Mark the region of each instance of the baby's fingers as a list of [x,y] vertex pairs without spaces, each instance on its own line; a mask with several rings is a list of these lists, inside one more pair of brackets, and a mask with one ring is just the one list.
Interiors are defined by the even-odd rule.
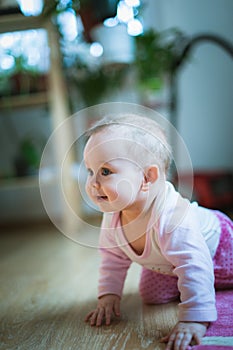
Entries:
[[118,301],[116,301],[114,305],[114,311],[115,315],[119,317],[120,315],[120,302]]
[[94,310],[89,313],[88,314],[85,319],[86,322],[90,322],[90,325],[93,326],[99,326],[103,323],[102,322],[104,315],[104,310],[103,308],[99,308],[99,309]]
[[186,334],[183,334],[183,337],[182,335],[180,340],[181,341],[177,340],[177,345],[175,342],[175,350],[177,346],[177,349],[185,350],[188,349],[189,344],[191,344],[192,338],[192,334],[188,333],[184,333]]
[[110,307],[107,306],[105,310],[105,322],[107,326],[110,325],[111,321],[112,311],[112,307],[108,306]]
[[107,305],[104,307],[99,307],[96,309],[88,313],[86,317],[85,316],[85,321],[90,323],[91,326],[101,326],[103,322],[104,318],[105,319],[105,323],[107,326],[110,325],[113,312],[114,312],[116,316],[120,316],[120,308],[119,303],[114,304],[116,305]]
[[91,325],[101,326],[103,318],[104,318],[105,314],[105,312],[104,308],[99,308],[93,316],[94,316],[93,319],[93,324],[91,319]]
[[168,334],[167,336],[162,337],[159,341],[162,343],[167,343],[169,339],[169,338]]
[[95,311],[94,309],[93,311],[89,312],[86,316],[84,320],[86,322],[88,322],[92,316]]

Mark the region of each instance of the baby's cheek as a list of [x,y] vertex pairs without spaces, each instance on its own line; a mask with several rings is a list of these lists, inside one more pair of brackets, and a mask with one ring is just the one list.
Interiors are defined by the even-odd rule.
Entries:
[[120,181],[119,181],[116,186],[116,192],[123,197],[127,197],[127,198],[131,197],[135,195],[135,191],[134,184],[130,181],[128,179],[124,179]]
[[91,197],[90,189],[90,185],[88,180],[87,179],[85,186],[85,190],[88,196]]
[[118,199],[119,195],[119,189],[117,185],[114,185],[106,189],[106,191],[105,191],[111,201],[114,201]]

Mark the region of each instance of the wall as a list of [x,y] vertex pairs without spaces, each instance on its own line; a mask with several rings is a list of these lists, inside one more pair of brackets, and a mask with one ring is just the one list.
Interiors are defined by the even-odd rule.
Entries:
[[[0,198],[0,223],[17,221],[24,221],[34,219],[43,219],[47,216],[42,203],[38,184],[38,180],[36,176],[28,177],[20,177],[15,181],[12,177],[16,176],[17,171],[15,164],[16,157],[19,155],[19,146],[23,139],[28,138],[32,140],[38,149],[43,147],[51,133],[51,118],[49,114],[48,107],[44,106],[33,106],[29,108],[11,108],[0,111]],[[57,191],[54,185],[50,185],[48,190],[54,200],[54,210],[59,212],[59,207],[57,199]]]
[[[233,86],[233,60],[218,47],[212,44],[207,43],[200,45],[193,50],[191,61],[183,66],[179,75],[178,88],[179,97],[178,120],[178,130],[188,147],[193,163],[194,169],[208,169],[233,168],[233,140],[232,136],[233,124],[233,100],[232,96]],[[172,27],[178,27],[189,36],[204,32],[211,32],[233,41],[233,23],[232,19],[233,7],[233,0],[145,0],[145,18],[144,23],[146,27],[153,27],[159,30]],[[29,187],[26,194],[26,188],[19,189],[23,194],[24,202],[22,202],[22,195],[13,189],[11,193],[2,189],[0,205],[3,209],[0,220],[18,218],[27,219],[31,217],[41,217],[45,215],[37,188],[33,189]],[[1,155],[1,165],[4,170],[11,171],[12,162],[8,162],[15,154],[12,139],[10,140],[1,119],[0,133]],[[46,133],[46,137],[51,132],[44,111],[35,115],[14,115],[15,119],[20,120],[18,133],[22,125],[25,132],[25,124],[28,128],[28,132],[32,128],[40,129],[39,124]],[[179,163],[185,169],[182,157],[179,157]],[[129,95],[129,102],[134,102],[134,96]],[[36,122],[40,118],[42,122]]]
[[[233,85],[233,59],[219,47],[211,43],[200,43],[193,49],[191,60],[183,66],[179,74],[178,83],[179,104],[178,109],[178,130],[188,147],[193,164],[194,169],[233,169],[233,140],[232,136],[233,124],[233,101],[232,97]],[[150,26],[160,30],[176,26],[189,36],[204,33],[211,33],[219,35],[233,43],[233,23],[232,19],[233,7],[233,0],[148,0],[145,12],[145,22]],[[181,157],[179,161],[183,168],[185,168]]]

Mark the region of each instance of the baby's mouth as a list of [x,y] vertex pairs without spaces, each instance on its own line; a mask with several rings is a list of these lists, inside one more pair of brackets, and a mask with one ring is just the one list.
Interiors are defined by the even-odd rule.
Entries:
[[108,197],[103,195],[104,196],[97,196],[97,200],[100,201],[105,201],[109,198]]

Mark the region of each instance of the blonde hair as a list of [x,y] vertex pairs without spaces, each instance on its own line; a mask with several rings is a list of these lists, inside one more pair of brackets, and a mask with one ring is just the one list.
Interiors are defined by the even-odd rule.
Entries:
[[88,129],[85,135],[88,139],[94,134],[104,130],[106,131],[111,130],[119,131],[119,136],[127,139],[133,141],[132,148],[134,148],[134,153],[138,151],[137,144],[147,150],[147,157],[141,157],[141,161],[148,162],[148,157],[150,162],[156,162],[160,169],[167,173],[171,162],[171,148],[169,144],[164,130],[158,123],[150,118],[134,114],[126,114],[120,114],[116,115],[114,114],[106,116],[92,125],[90,129]]

